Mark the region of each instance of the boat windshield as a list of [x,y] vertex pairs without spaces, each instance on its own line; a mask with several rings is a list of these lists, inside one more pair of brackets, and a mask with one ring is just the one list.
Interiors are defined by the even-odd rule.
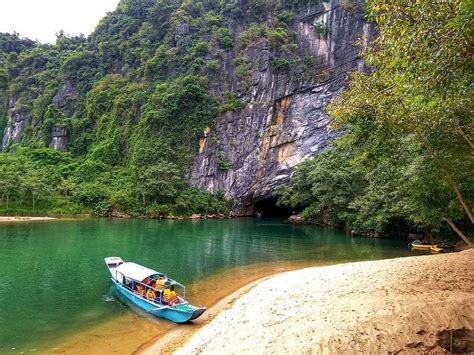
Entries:
[[157,273],[148,278],[150,279],[155,280],[165,280],[168,278],[165,275]]

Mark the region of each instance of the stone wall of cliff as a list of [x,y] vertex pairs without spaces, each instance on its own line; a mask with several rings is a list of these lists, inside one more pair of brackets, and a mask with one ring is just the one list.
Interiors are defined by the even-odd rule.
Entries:
[[[190,184],[211,192],[224,191],[226,196],[237,201],[236,214],[254,215],[254,202],[269,197],[277,186],[288,181],[295,167],[302,161],[311,157],[328,146],[329,141],[339,134],[328,126],[330,120],[324,108],[343,87],[346,74],[353,70],[364,70],[364,64],[358,55],[373,35],[373,28],[364,22],[361,11],[347,11],[338,0],[333,0],[308,7],[299,11],[292,26],[297,35],[297,55],[302,61],[288,73],[277,72],[270,64],[272,58],[279,53],[273,53],[267,40],[257,42],[245,49],[243,55],[251,64],[251,86],[246,90],[241,90],[239,95],[247,103],[241,112],[227,112],[216,125],[205,130],[199,144],[199,153],[195,158]],[[304,72],[304,60],[312,63],[311,76]],[[362,45],[356,45],[357,40],[362,40]],[[242,87],[237,80],[235,86]],[[231,60],[226,65],[233,66]]]

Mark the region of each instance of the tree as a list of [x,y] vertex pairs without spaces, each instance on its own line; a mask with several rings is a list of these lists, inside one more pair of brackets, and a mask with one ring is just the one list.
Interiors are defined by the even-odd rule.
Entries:
[[50,195],[52,191],[52,187],[49,181],[47,176],[42,172],[38,170],[34,169],[29,169],[26,175],[22,177],[22,188],[25,193],[31,197],[32,201],[32,208],[35,212],[35,206],[38,199],[46,199]]
[[[470,1],[454,0],[442,2],[421,1],[413,4],[403,0],[374,0],[369,2],[369,13],[378,25],[379,34],[363,57],[371,68],[371,73],[352,73],[348,90],[335,100],[328,110],[334,118],[334,126],[338,128],[346,127],[355,122],[368,122],[376,127],[384,126],[395,135],[413,137],[423,149],[419,154],[428,156],[442,177],[443,182],[436,180],[439,184],[448,184],[460,207],[473,225],[474,215],[471,207],[474,203],[473,176],[474,167],[472,138],[474,105],[472,79],[474,40],[472,35],[473,21],[473,9]],[[444,218],[458,235],[470,244],[463,233],[452,223],[453,209],[448,205],[443,206]]]
[[2,194],[1,200],[2,204],[5,199],[6,205],[6,209],[8,210],[11,195],[16,193],[19,186],[19,175],[17,171],[8,166],[2,166],[0,169],[0,190]]
[[160,203],[170,203],[177,197],[179,190],[183,184],[180,172],[174,163],[164,161],[159,164],[146,167],[141,171],[138,179],[136,189],[142,198],[142,202],[145,206],[147,200]]
[[345,223],[347,217],[351,212],[349,205],[364,189],[367,183],[362,172],[350,163],[350,154],[336,148],[320,153],[316,158],[302,163],[293,176],[291,182],[288,186],[282,185],[277,189],[275,194],[279,199],[278,204],[290,206],[294,208],[303,208],[303,218],[320,220],[325,224],[340,225]]

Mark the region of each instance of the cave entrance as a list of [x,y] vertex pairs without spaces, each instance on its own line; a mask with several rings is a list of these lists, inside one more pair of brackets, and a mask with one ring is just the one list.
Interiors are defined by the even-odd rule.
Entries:
[[259,215],[263,218],[287,218],[293,214],[293,208],[287,207],[277,206],[277,197],[268,197],[266,198],[260,199],[254,202],[253,207],[254,214],[255,216]]

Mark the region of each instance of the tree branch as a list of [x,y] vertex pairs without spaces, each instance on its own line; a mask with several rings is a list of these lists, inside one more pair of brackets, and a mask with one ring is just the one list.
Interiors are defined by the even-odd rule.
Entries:
[[443,217],[443,218],[451,227],[466,243],[469,247],[470,248],[472,248],[474,246],[472,243],[464,233],[456,226],[452,220],[446,217]]
[[472,224],[474,224],[474,215],[468,204],[465,200],[453,178],[451,174],[441,159],[437,155],[433,150],[431,146],[426,139],[417,134],[418,137],[427,150],[430,156],[434,159],[435,163],[439,166],[443,173],[447,181],[454,191],[460,203],[467,214]]

